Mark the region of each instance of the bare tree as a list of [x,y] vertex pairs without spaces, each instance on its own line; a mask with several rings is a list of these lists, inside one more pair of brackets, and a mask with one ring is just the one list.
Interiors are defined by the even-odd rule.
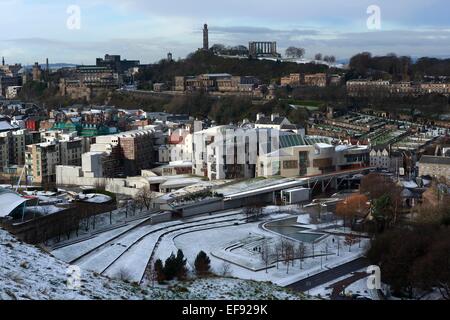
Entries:
[[128,270],[124,268],[123,268],[119,270],[119,279],[125,282],[130,282],[131,276],[129,270]]
[[262,246],[261,257],[261,258],[265,265],[266,269],[265,268],[267,274],[268,272],[268,266],[270,262],[272,255],[272,251],[267,239],[265,239]]
[[225,261],[224,261],[221,266],[221,273],[222,277],[230,277],[231,275],[231,264]]
[[247,222],[254,221],[259,221],[260,218],[262,214],[262,208],[260,207],[245,207],[243,210],[243,212],[246,216],[246,220]]
[[300,242],[297,247],[296,254],[296,255],[300,261],[300,269],[303,269],[303,261],[306,255],[306,247],[303,242]]
[[305,54],[305,49],[303,48],[299,48],[291,46],[292,47],[287,48],[285,53],[287,57],[292,58],[303,58],[303,57]]
[[148,269],[147,270],[147,276],[149,280],[150,278],[152,285],[153,288],[158,277],[157,272],[156,272],[153,260],[150,260]]
[[289,273],[289,267],[294,258],[294,246],[291,241],[285,240],[283,240],[282,243],[283,250],[282,251],[282,256],[284,264],[287,266],[287,273]]
[[322,55],[321,53],[317,53],[316,55],[315,53],[315,60],[321,61],[323,56]]
[[140,206],[142,212],[142,208],[144,207],[149,211],[151,207],[152,203],[153,196],[153,192],[151,191],[149,187],[145,187],[141,189],[136,196],[136,200]]
[[105,191],[106,189],[106,183],[105,181],[101,181],[99,180],[94,183],[94,188],[98,191]]
[[329,56],[327,55],[322,59],[326,62],[331,63],[335,63],[336,61],[336,60],[335,56],[331,56],[333,55]]
[[275,244],[273,255],[276,261],[277,270],[278,268],[279,270],[279,262],[282,256],[283,246],[282,248],[282,243],[283,242],[279,241]]
[[[128,203],[129,206],[131,211],[133,214],[134,215],[135,215],[137,207],[136,201],[134,200],[130,200]],[[126,212],[126,218],[128,218],[128,209]]]

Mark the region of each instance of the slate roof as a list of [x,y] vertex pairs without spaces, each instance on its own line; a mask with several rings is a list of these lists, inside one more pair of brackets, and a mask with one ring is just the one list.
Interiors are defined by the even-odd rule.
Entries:
[[420,163],[423,164],[427,164],[446,165],[450,165],[450,157],[446,157],[430,156],[422,156],[421,160],[420,158]]
[[256,124],[273,125],[281,125],[282,123],[286,118],[284,117],[277,117],[272,121],[271,117],[262,117],[260,120],[256,121]]

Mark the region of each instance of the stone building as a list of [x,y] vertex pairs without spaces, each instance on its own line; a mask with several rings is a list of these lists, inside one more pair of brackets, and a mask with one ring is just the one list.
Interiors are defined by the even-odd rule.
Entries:
[[249,57],[255,59],[261,57],[270,57],[277,58],[281,56],[277,52],[277,43],[275,42],[262,42],[258,41],[256,42],[249,42]]
[[315,74],[305,74],[304,77],[304,85],[308,86],[317,87],[326,87],[327,85],[327,74],[325,73],[319,73]]
[[288,76],[282,77],[281,80],[281,86],[287,86],[296,87],[301,85],[303,80],[303,78],[301,74],[299,73],[292,73]]
[[373,167],[385,169],[390,169],[391,165],[391,162],[388,150],[386,149],[381,150],[381,149],[375,150],[377,149],[373,149],[370,153],[370,166]]
[[439,178],[443,177],[450,180],[450,157],[436,156],[422,156],[419,162],[419,176],[430,176],[434,178]]
[[196,76],[179,76],[175,77],[175,91],[196,91],[219,92],[253,92],[260,84],[260,80],[252,76],[235,76],[225,73],[221,73],[217,74],[204,74]]
[[85,99],[88,101],[94,96],[99,94],[106,93],[112,90],[119,88],[122,83],[118,73],[109,67],[99,66],[77,66],[70,76],[66,78],[61,78],[59,86],[61,96],[69,96],[74,99]]
[[42,76],[42,70],[38,62],[35,62],[35,63],[32,69],[32,77],[33,81],[40,81]]

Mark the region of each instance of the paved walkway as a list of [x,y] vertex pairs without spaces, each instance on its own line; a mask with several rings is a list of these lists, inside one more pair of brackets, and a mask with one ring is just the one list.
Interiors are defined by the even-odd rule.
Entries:
[[331,300],[337,300],[341,298],[341,293],[348,287],[352,284],[356,282],[369,276],[370,275],[365,272],[356,272],[350,277],[340,281],[333,284],[328,288],[327,289],[331,288],[332,289]]
[[319,286],[333,281],[334,280],[362,269],[371,265],[366,258],[360,258],[347,263],[343,264],[339,266],[304,279],[288,286],[290,289],[301,292],[306,292],[311,289],[315,288]]

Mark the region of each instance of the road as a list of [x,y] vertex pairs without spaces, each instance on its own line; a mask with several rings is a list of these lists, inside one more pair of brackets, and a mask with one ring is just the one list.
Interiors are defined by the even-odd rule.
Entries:
[[324,284],[331,282],[336,279],[340,278],[346,275],[364,268],[370,266],[370,262],[365,258],[360,258],[350,262],[329,270],[320,273],[292,284],[287,287],[293,290],[301,292],[306,292],[309,290]]

